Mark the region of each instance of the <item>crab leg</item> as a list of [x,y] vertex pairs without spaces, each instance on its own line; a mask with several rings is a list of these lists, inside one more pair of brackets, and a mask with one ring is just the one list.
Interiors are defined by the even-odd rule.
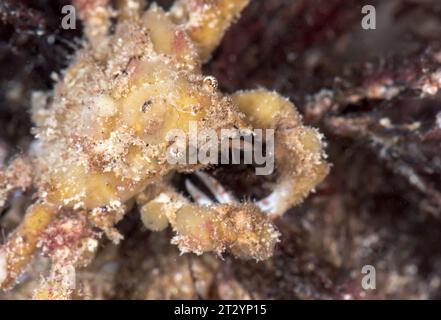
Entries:
[[273,216],[277,208],[278,194],[274,192],[267,196],[267,197],[256,202],[256,204],[262,211],[266,213],[270,216]]
[[194,201],[200,205],[205,205],[205,206],[214,204],[213,203],[213,201],[195,186],[191,181],[187,179],[185,182],[185,186],[187,190],[190,194],[194,200]]
[[219,45],[225,32],[238,17],[243,10],[248,4],[250,0],[177,0],[170,11],[173,18],[176,22],[183,24],[187,32],[199,49],[200,56],[203,61],[207,61],[210,57],[215,48]]
[[[210,191],[215,197],[219,203],[225,203],[225,204],[238,202],[233,195],[227,191],[225,189],[216,179],[207,174],[199,171],[195,173],[199,178],[207,187]],[[185,185],[187,190],[195,201],[197,203],[200,205],[212,205],[213,201],[205,194],[194,185],[188,178],[185,182]]]
[[[275,245],[278,240],[279,234],[267,217],[255,206],[249,203],[207,204],[212,201],[187,180],[187,188],[198,203],[191,203],[184,197],[178,193],[170,186],[164,185],[146,189],[143,195],[138,196],[137,203],[140,208],[141,216],[145,226],[152,231],[164,230],[169,223],[176,234],[171,242],[178,245],[182,253],[189,252],[200,254],[204,252],[214,252],[220,255],[227,250],[239,258],[262,260],[271,256]],[[160,193],[153,193],[150,191],[160,189]]]
[[23,270],[31,260],[35,251],[41,235],[53,219],[57,211],[55,207],[43,204],[33,204],[28,210],[21,224],[10,236],[7,241],[0,249],[0,260],[4,261],[0,265],[0,289],[5,289],[13,286],[18,276],[20,276]]
[[93,259],[98,248],[98,242],[101,233],[94,231],[93,224],[88,221],[89,212],[85,211],[72,212],[66,211],[57,218],[53,220],[41,237],[39,244],[42,254],[51,260],[51,267],[48,276],[41,279],[39,287],[34,292],[33,299],[50,300],[71,299],[75,297],[81,297],[81,290],[78,290],[76,275],[76,269],[86,267]]
[[103,59],[107,56],[108,34],[111,24],[110,19],[112,15],[109,5],[109,0],[72,0],[79,13],[79,16],[82,20],[85,26],[85,33],[89,42],[94,48],[97,55],[96,58]]
[[230,203],[237,202],[237,201],[232,194],[225,190],[225,189],[216,179],[209,175],[204,172],[199,171],[195,173],[208,188],[213,194],[220,203]]
[[325,178],[329,170],[329,165],[325,162],[324,144],[321,140],[321,136],[317,131],[302,124],[302,118],[289,101],[276,93],[262,90],[242,91],[233,95],[233,100],[247,117],[254,128],[261,129],[275,129],[275,159],[279,176],[274,190],[271,195],[257,203],[262,210],[268,212],[274,218],[283,214],[287,209],[300,202]]
[[147,11],[142,16],[142,23],[144,28],[149,31],[150,38],[156,51],[174,58],[181,67],[188,67],[192,70],[200,67],[200,60],[195,49],[190,37],[181,26],[176,25],[163,9],[155,3],[152,3]]
[[[204,183],[213,194],[220,203],[236,203],[237,201],[216,179],[209,175],[203,172],[198,172],[195,173]],[[267,197],[256,202],[255,203],[262,211],[270,216],[274,215],[276,209],[279,196],[278,192],[273,192]],[[214,203],[200,190],[192,183],[188,180],[186,180],[186,188],[196,202],[201,205],[209,205]]]
[[[245,115],[254,129],[275,129],[275,135],[275,158],[279,175],[275,188],[269,196],[254,203],[272,219],[279,217],[291,207],[300,202],[322,181],[329,171],[329,165],[325,162],[324,144],[321,140],[321,135],[315,130],[303,125],[301,117],[292,104],[286,99],[275,93],[261,89],[252,91],[240,92],[233,95],[233,100]],[[229,195],[225,197],[225,190],[212,178],[203,173],[198,173],[198,175],[220,202],[233,202]]]

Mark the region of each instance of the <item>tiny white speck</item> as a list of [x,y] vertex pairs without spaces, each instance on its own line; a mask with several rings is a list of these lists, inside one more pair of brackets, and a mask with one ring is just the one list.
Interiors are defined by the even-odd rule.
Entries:
[[380,125],[382,125],[382,126],[387,128],[391,127],[391,122],[389,118],[383,118],[381,119],[380,120]]

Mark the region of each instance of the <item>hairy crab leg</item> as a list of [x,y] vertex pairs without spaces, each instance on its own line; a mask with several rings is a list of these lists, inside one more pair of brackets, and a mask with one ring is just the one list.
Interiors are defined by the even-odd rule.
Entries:
[[[275,158],[279,173],[275,188],[269,196],[254,203],[272,219],[279,217],[292,206],[302,201],[315,186],[322,181],[329,171],[329,167],[325,160],[324,145],[321,140],[321,135],[315,130],[303,125],[301,117],[290,102],[278,94],[261,89],[259,90],[235,93],[233,99],[255,129],[275,129]],[[221,203],[231,203],[236,201],[214,178],[202,172],[196,172],[198,176]],[[199,198],[205,197],[201,191],[192,186],[192,194],[198,194]]]
[[28,208],[26,215],[18,228],[8,237],[7,242],[0,247],[0,259],[4,260],[3,266],[0,263],[0,269],[3,268],[0,272],[0,289],[6,289],[12,287],[15,283],[16,279],[20,276],[23,270],[31,260],[36,249],[40,237],[47,227],[50,224],[57,212],[57,208],[53,206],[45,204],[35,204]]
[[[195,173],[204,183],[220,203],[234,203],[238,200],[228,192],[225,189],[215,178],[203,172],[197,172]],[[265,198],[255,202],[256,205],[260,208],[262,212],[266,213],[270,217],[274,217],[274,213],[277,206],[276,205],[279,197],[277,192],[274,192]],[[209,197],[188,180],[186,180],[186,188],[187,190],[195,201],[197,203],[201,205],[208,205],[213,204]]]
[[89,42],[94,48],[94,53],[96,54],[96,58],[101,59],[105,59],[107,55],[108,35],[111,25],[112,12],[111,12],[109,0],[73,0],[74,5],[78,11],[79,15],[85,26],[85,33]]
[[[239,258],[262,260],[271,256],[275,245],[278,241],[279,234],[271,222],[255,205],[248,203],[235,203],[202,205],[193,203],[178,193],[171,186],[164,185],[149,188],[136,199],[140,209],[142,221],[147,228],[153,231],[163,230],[170,224],[176,235],[171,242],[178,245],[182,253],[191,252],[198,254],[205,252],[214,252],[220,255],[225,251],[229,251]],[[189,193],[196,191],[195,200],[202,194],[195,186]],[[151,190],[161,190],[158,192],[151,193]]]
[[187,179],[185,182],[185,186],[187,190],[192,197],[195,202],[200,205],[205,205],[205,206],[214,204],[213,203],[213,201],[206,195],[195,186],[191,181]]
[[237,202],[237,201],[232,194],[225,190],[225,188],[214,178],[206,173],[201,171],[194,172],[208,188],[213,194],[220,203],[230,203]]
[[324,145],[321,134],[314,129],[303,125],[301,116],[296,110],[293,104],[276,93],[262,90],[242,91],[233,95],[233,100],[238,106],[240,111],[244,113],[252,126],[258,129],[275,129],[275,135],[274,148],[275,152],[274,156],[279,176],[272,194],[256,204],[269,213],[273,218],[281,215],[292,206],[301,202],[326,176],[329,170],[329,166],[325,160]]
[[98,248],[98,241],[101,236],[101,232],[96,232],[88,219],[88,211],[78,211],[78,212],[67,210],[62,213],[57,219],[54,219],[43,234],[39,242],[39,246],[44,256],[48,257],[51,261],[51,267],[48,276],[41,279],[39,287],[34,292],[33,299],[50,300],[71,299],[81,295],[76,277],[76,269],[86,267],[91,262],[95,255]]
[[256,202],[256,204],[262,211],[266,213],[271,217],[273,217],[275,213],[276,208],[277,208],[278,195],[275,191],[268,196],[267,197]]
[[221,41],[225,32],[238,17],[243,10],[248,4],[250,0],[218,0],[214,1],[210,0],[176,0],[170,11],[172,18],[178,23],[183,24],[186,30],[198,48],[200,56],[204,62],[210,58],[212,53],[217,47]]

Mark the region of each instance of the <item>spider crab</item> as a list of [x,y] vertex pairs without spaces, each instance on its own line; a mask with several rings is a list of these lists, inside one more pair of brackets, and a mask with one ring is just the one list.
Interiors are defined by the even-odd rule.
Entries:
[[[75,269],[87,265],[94,256],[102,232],[116,243],[122,238],[114,226],[133,205],[137,205],[146,228],[158,231],[170,226],[176,234],[172,241],[184,252],[214,252],[218,254],[227,251],[240,258],[262,260],[271,256],[280,235],[271,221],[283,214],[290,207],[300,202],[327,174],[329,167],[325,160],[321,136],[317,130],[303,125],[301,117],[290,102],[276,93],[263,90],[243,91],[230,95],[222,94],[217,88],[215,78],[203,76],[201,68],[219,44],[225,32],[250,0],[177,0],[168,12],[153,3],[146,11],[147,3],[135,0],[120,0],[112,10],[107,0],[75,0],[75,5],[83,22],[87,39],[46,100],[33,106],[32,116],[36,141],[28,156],[33,177],[32,184],[37,190],[34,203],[28,208],[21,223],[0,248],[0,288],[7,289],[14,286],[38,249],[51,260],[51,270],[34,294],[35,298],[71,298],[75,296]],[[170,144],[165,135],[172,129],[188,130],[189,121],[195,121],[201,127],[218,131],[224,128],[255,128],[275,130],[275,160],[279,175],[271,195],[259,201],[237,201],[212,177],[201,171],[206,165],[169,164],[166,160],[166,151]],[[186,186],[194,201],[179,193],[170,183],[170,176],[176,172],[196,172],[220,203],[214,203],[188,181]],[[12,163],[0,176],[3,180],[19,175],[22,165]],[[6,182],[8,192],[25,186]],[[111,18],[116,18],[113,28]]]

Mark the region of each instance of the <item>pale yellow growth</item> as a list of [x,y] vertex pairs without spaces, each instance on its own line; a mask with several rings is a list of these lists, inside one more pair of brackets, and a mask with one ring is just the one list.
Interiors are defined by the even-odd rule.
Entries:
[[20,225],[9,237],[7,242],[1,250],[6,255],[7,267],[7,275],[1,283],[1,287],[5,288],[13,286],[16,278],[21,274],[22,270],[30,261],[34,253],[35,248],[40,237],[43,232],[51,222],[53,217],[56,213],[55,208],[46,205],[36,204],[29,208],[23,220]]
[[246,259],[264,260],[272,256],[275,244],[278,242],[279,234],[272,223],[260,212],[258,208],[251,204],[225,205],[214,205],[210,207],[202,207],[191,204],[189,204],[176,211],[176,220],[173,227],[177,234],[172,242],[177,244],[183,252],[189,251],[201,254],[202,252],[212,251],[220,254],[227,250],[239,258]]
[[264,260],[270,257],[279,238],[279,234],[275,227],[261,211],[253,204],[221,204],[209,206],[199,206],[191,203],[170,188],[157,187],[162,191],[159,195],[155,196],[148,189],[146,195],[137,197],[140,207],[141,217],[146,227],[153,231],[161,230],[167,227],[169,222],[176,233],[172,243],[177,244],[182,252],[193,252],[199,254],[206,252],[214,252],[220,255],[227,250],[239,258],[246,259]]
[[238,105],[239,109],[247,116],[247,120],[251,123],[253,127],[262,129],[275,128],[280,120],[284,120],[288,119],[295,126],[301,125],[301,120],[300,116],[293,105],[285,98],[274,92],[270,92],[265,90],[256,90],[252,91],[241,91],[233,95],[234,102]]
[[221,41],[225,32],[238,17],[244,8],[246,7],[250,0],[177,0],[172,8],[171,13],[175,20],[185,25],[187,32],[198,48],[199,55],[203,61],[207,61],[211,56],[212,53],[217,47]]
[[[216,244],[213,238],[218,235],[220,239],[222,236],[219,224],[216,220],[216,213],[213,209],[195,206],[189,204],[182,207],[176,212],[175,223],[175,228],[178,233],[178,237],[185,240],[179,242],[187,242],[182,247],[188,251],[196,252],[200,254],[204,252],[217,250]],[[222,251],[223,247],[218,249]]]
[[167,14],[159,7],[154,5],[143,15],[142,19],[143,26],[148,30],[155,50],[159,53],[175,57],[180,67],[183,67],[191,69],[199,69],[201,65],[200,62],[200,58],[197,54],[194,45],[189,36],[182,27],[175,25]]
[[153,200],[146,204],[141,207],[140,210],[141,218],[143,223],[149,230],[156,231],[161,231],[167,228],[169,224],[169,222],[164,210],[163,211],[163,206],[164,206],[163,202],[157,200]]
[[275,157],[277,169],[279,176],[274,192],[276,205],[276,210],[272,213],[273,217],[281,216],[286,210],[302,201],[327,175],[329,171],[329,166],[325,160],[324,147],[321,136],[317,130],[304,126],[301,117],[293,104],[276,93],[263,90],[237,92],[233,96],[233,100],[238,106],[240,111],[244,113],[254,127],[264,129],[275,128]]

